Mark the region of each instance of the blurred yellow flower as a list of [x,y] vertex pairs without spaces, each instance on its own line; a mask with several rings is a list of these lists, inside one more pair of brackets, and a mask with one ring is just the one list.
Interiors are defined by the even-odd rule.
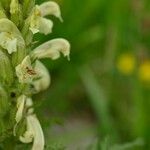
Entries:
[[148,60],[144,62],[139,66],[139,79],[142,81],[146,82],[150,82],[150,60]]
[[135,68],[135,57],[131,54],[126,53],[121,55],[120,56],[117,62],[117,67],[120,72],[126,75],[131,75],[133,72]]

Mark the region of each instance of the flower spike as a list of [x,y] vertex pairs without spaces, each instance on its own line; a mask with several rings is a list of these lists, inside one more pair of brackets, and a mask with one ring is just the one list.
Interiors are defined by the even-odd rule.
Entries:
[[52,32],[53,25],[53,21],[46,17],[51,15],[57,18],[61,21],[63,21],[61,15],[60,6],[56,3],[51,1],[45,2],[40,5],[36,5],[34,0],[1,0],[0,5],[0,140],[3,148],[3,142],[7,144],[7,139],[14,137],[15,140],[9,141],[17,147],[14,148],[19,148],[17,144],[19,141],[23,143],[32,143],[31,150],[44,150],[45,142],[44,135],[42,130],[41,125],[34,111],[34,107],[33,102],[36,106],[36,101],[32,101],[32,96],[48,88],[51,82],[51,78],[49,74],[49,71],[39,59],[49,58],[53,60],[58,59],[62,55],[69,58],[70,52],[70,45],[68,41],[62,38],[53,39],[33,49],[35,43],[33,40],[34,34],[41,33],[46,35]]

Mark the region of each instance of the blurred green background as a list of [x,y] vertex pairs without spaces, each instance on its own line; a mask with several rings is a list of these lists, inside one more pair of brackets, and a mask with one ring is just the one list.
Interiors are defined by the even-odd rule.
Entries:
[[[49,69],[52,79],[50,88],[46,92],[38,94],[35,99],[39,100],[39,107],[36,108],[42,124],[45,128],[47,146],[51,149],[65,149],[74,150],[79,149],[84,150],[89,149],[101,149],[105,150],[109,149],[118,150],[131,149],[146,150],[150,150],[150,61],[150,0],[102,0],[56,0],[60,6],[64,22],[60,23],[58,19],[51,17],[55,25],[53,29],[53,33],[47,36],[37,34],[35,40],[39,44],[54,38],[61,37],[68,39],[71,44],[71,49],[70,62],[63,58],[55,61],[47,60],[43,61]],[[38,0],[39,5],[45,0]]]

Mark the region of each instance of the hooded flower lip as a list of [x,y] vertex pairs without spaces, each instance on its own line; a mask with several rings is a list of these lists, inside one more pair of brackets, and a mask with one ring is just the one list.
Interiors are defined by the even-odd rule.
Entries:
[[33,128],[31,123],[27,117],[26,121],[27,121],[26,125],[27,123],[26,128],[26,130],[24,134],[21,136],[20,137],[20,141],[24,143],[31,143],[33,141],[34,135]]
[[32,150],[44,150],[44,146],[45,144],[43,132],[39,121],[35,115],[31,115],[27,117],[28,120],[31,124],[33,132],[34,138]]
[[53,22],[52,21],[41,16],[41,12],[40,11],[39,6],[35,6],[35,7],[32,14],[30,18],[30,27],[29,29],[33,32],[31,33],[35,34],[39,32],[42,33],[46,35],[52,32],[53,24]]
[[44,144],[45,144],[43,132],[39,121],[35,115],[29,115],[29,117],[28,115],[26,119],[27,121],[27,129],[23,136],[20,136],[20,141],[24,143],[29,143],[33,141],[33,143],[32,150],[44,150]]
[[9,20],[5,18],[1,18],[3,19],[0,19],[0,46],[5,49],[7,49],[8,53],[10,54],[17,51],[17,47],[25,48],[23,47],[25,47],[25,43],[20,32],[14,23]]
[[10,54],[17,51],[17,39],[12,36],[14,35],[10,35],[12,34],[6,32],[2,32],[1,34],[0,32],[0,46],[5,49],[7,49],[9,54]]
[[39,61],[37,60],[35,63],[35,67],[34,68],[37,73],[39,77],[39,79],[33,80],[32,84],[33,84],[34,87],[36,92],[39,92],[44,90],[48,88],[50,84],[50,79],[51,81],[48,69]]
[[40,18],[39,30],[40,32],[45,34],[46,35],[52,32],[53,24],[53,22],[52,21],[45,18]]
[[60,9],[57,3],[53,2],[46,2],[40,5],[41,6],[36,5],[33,10],[31,16],[29,18],[30,29],[29,27],[30,31],[31,30],[33,34],[35,34],[39,32],[44,34],[46,35],[52,32],[53,24],[53,22],[49,19],[43,18],[48,15],[53,15],[58,18],[62,21],[62,19]]
[[53,15],[58,18],[61,20],[59,21],[63,21],[63,20],[61,16],[61,13],[59,5],[57,3],[50,1],[49,2],[45,2],[39,6],[41,13],[42,16]]
[[37,34],[36,33],[40,32],[39,27],[40,27],[40,23],[42,16],[41,18],[41,14],[38,6],[36,5],[33,9],[31,16],[30,15],[29,20],[30,28],[29,29],[31,30],[33,34]]
[[58,59],[60,56],[60,51],[65,57],[67,56],[69,60],[70,50],[70,45],[68,41],[64,39],[60,38],[57,39],[54,39],[47,42],[34,49],[31,55],[32,58],[35,59],[50,58],[53,60]]
[[26,56],[22,62],[22,63],[17,66],[16,69],[16,74],[18,78],[20,83],[31,83],[33,79],[36,75],[36,73],[33,69],[31,63],[30,56]]

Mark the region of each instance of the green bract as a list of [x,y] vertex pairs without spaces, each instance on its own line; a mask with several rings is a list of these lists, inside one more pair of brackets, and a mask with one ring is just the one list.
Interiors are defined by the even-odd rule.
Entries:
[[[58,18],[62,21],[60,9],[57,3],[49,1],[44,3],[40,5],[35,5],[34,0],[21,0],[23,1],[15,0],[2,0],[0,3],[0,72],[1,70],[0,77],[0,125],[3,127],[0,131],[0,140],[2,135],[3,139],[1,144],[4,148],[3,142],[9,138],[13,136],[15,140],[24,143],[29,143],[33,142],[32,150],[43,150],[45,143],[43,132],[39,121],[36,116],[34,111],[33,104],[32,95],[44,90],[48,88],[50,84],[50,77],[49,72],[45,66],[37,59],[50,58],[53,60],[59,58],[61,53],[69,58],[70,50],[70,45],[68,41],[64,39],[60,38],[51,40],[32,50],[32,41],[34,34],[38,33],[48,34],[52,32],[53,22],[45,17],[48,15],[52,15]],[[9,125],[4,124],[9,121]],[[4,122],[4,118],[7,119]]]

